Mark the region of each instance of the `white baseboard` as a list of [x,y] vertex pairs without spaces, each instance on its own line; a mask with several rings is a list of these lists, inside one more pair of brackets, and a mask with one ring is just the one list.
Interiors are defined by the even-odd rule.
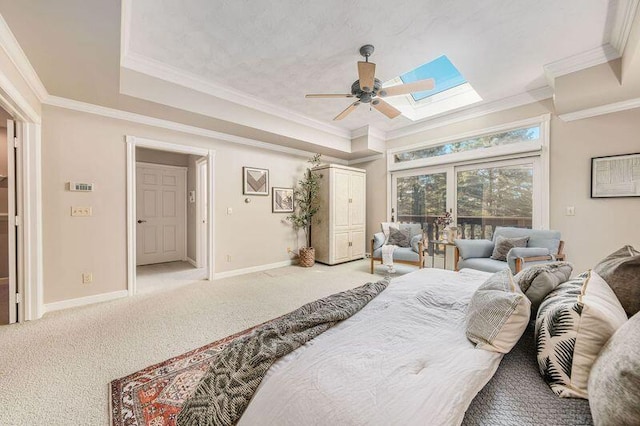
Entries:
[[190,263],[190,264],[196,268],[198,268],[197,262],[189,257],[186,257],[186,262]]
[[119,291],[105,293],[72,299],[65,300],[49,303],[44,305],[44,313],[70,308],[108,301],[128,296],[128,290],[121,290]]
[[259,272],[272,269],[288,266],[292,265],[297,263],[297,260],[287,260],[285,261],[268,264],[251,267],[216,273],[214,275],[214,280],[219,279],[242,275],[255,272]]

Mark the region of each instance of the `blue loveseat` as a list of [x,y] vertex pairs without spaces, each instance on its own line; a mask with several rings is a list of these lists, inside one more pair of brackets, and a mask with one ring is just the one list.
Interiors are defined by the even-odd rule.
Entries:
[[[489,272],[497,272],[508,266],[514,274],[518,272],[525,267],[534,264],[545,263],[565,259],[563,252],[564,243],[561,239],[561,232],[550,230],[542,230],[508,227],[495,227],[492,240],[480,239],[474,240],[458,239],[454,240],[455,248],[456,269],[469,268]],[[529,237],[527,247],[513,248],[507,253],[507,261],[496,260],[491,258],[495,245],[495,241],[499,235],[508,238]]]

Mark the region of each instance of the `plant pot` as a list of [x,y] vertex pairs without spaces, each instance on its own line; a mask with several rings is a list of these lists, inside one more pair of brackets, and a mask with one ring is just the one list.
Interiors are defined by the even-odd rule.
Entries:
[[315,263],[315,249],[311,247],[304,247],[299,249],[299,265],[303,267],[312,267]]

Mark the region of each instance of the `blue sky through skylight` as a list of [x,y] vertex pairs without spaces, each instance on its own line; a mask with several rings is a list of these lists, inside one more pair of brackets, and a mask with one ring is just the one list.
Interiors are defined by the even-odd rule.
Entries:
[[413,70],[401,75],[400,77],[404,84],[428,78],[434,78],[435,82],[434,89],[426,91],[412,93],[411,95],[415,101],[419,101],[428,97],[460,85],[466,83],[466,79],[461,74],[445,55],[443,55],[432,61],[418,67]]

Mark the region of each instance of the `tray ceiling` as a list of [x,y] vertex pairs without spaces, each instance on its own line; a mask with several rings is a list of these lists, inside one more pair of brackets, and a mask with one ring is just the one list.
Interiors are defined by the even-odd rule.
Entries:
[[486,1],[440,1],[410,0],[399,2],[382,1],[311,1],[289,0],[270,1],[148,0],[132,0],[128,29],[128,54],[153,60],[185,73],[247,94],[318,120],[352,130],[368,125],[384,130],[396,129],[413,123],[405,117],[389,120],[376,111],[361,107],[342,122],[331,122],[332,118],[350,103],[349,99],[304,99],[305,93],[347,93],[357,74],[358,49],[362,44],[373,43],[377,49],[370,60],[377,64],[376,76],[383,80],[388,80],[442,55],[447,55],[486,103],[547,86],[542,66],[608,44],[618,3],[598,0]]

